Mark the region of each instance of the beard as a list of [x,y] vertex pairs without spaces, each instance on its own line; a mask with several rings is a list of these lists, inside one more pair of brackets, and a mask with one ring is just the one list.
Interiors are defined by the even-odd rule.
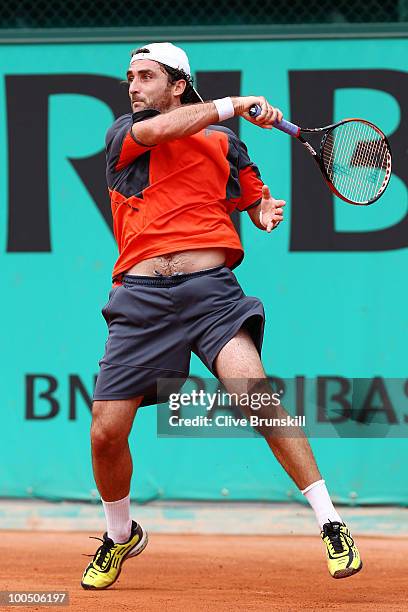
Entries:
[[[168,85],[165,90],[158,95],[153,98],[146,98],[143,100],[136,100],[136,102],[144,103],[144,107],[137,110],[153,109],[163,113],[167,112],[173,105],[173,99],[171,93],[170,87]],[[131,101],[131,105],[134,103]]]

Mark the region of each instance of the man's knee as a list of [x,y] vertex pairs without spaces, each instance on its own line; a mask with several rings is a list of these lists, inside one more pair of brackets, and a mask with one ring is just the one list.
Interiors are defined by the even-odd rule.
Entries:
[[126,445],[136,411],[141,399],[140,401],[130,400],[125,400],[122,402],[100,401],[95,401],[92,408],[91,441],[93,452],[97,454],[109,454],[114,452]]
[[123,432],[118,432],[117,428],[101,423],[93,422],[91,428],[91,442],[93,453],[108,455],[116,451],[120,448],[127,444],[128,434]]

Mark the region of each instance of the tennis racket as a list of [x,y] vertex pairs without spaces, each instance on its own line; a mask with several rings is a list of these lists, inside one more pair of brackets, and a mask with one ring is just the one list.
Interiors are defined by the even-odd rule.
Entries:
[[[318,128],[302,128],[284,119],[280,122],[275,122],[274,127],[298,139],[309,151],[319,167],[328,186],[333,193],[347,203],[357,205],[369,205],[379,199],[388,185],[391,177],[392,157],[389,143],[383,132],[375,125],[365,120],[352,118],[343,120],[337,123]],[[302,136],[302,133],[318,134],[323,132],[323,136],[318,153]],[[253,105],[249,110],[249,115],[255,119],[261,112],[261,106]]]

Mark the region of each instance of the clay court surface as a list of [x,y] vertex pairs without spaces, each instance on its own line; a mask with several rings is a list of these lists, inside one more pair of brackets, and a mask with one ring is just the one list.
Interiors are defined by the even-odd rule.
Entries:
[[[151,534],[149,545],[140,556],[127,561],[117,582],[108,590],[97,592],[83,590],[79,585],[82,572],[88,560],[82,553],[94,553],[99,542],[88,538],[88,533],[26,532],[1,531],[2,552],[7,551],[7,563],[4,556],[0,590],[65,590],[69,592],[70,606],[54,608],[62,610],[89,611],[108,610],[112,612],[128,610],[189,612],[193,611],[278,610],[345,610],[354,609],[359,611],[392,610],[407,610],[407,573],[408,539],[359,537],[358,542],[365,566],[360,573],[347,579],[333,580],[326,570],[323,545],[318,537],[170,535]],[[51,609],[47,606],[21,606],[25,610]],[[0,608],[14,610],[16,606]]]

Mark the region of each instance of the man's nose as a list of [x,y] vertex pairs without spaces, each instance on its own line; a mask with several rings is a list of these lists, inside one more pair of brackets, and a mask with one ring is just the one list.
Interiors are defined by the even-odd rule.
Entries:
[[139,84],[136,78],[135,78],[130,82],[129,91],[131,93],[135,93],[139,91]]

